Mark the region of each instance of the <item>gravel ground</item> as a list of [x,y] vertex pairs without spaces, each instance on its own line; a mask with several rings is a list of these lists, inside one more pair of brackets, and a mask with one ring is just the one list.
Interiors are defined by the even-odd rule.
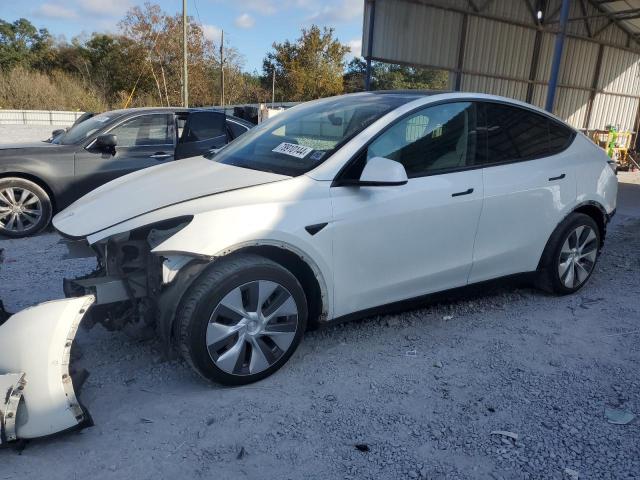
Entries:
[[[640,174],[621,174],[620,210],[609,230],[604,252],[590,284],[576,295],[559,298],[530,289],[505,285],[402,314],[372,318],[309,333],[296,354],[276,375],[249,387],[227,388],[205,384],[181,361],[163,361],[158,343],[129,332],[108,333],[99,327],[79,333],[77,341],[83,350],[82,365],[92,373],[81,395],[96,425],[79,433],[29,443],[21,454],[11,449],[0,451],[0,479],[254,478],[305,479],[502,478],[582,478],[605,479],[640,478],[640,419],[625,425],[608,424],[603,411],[608,405],[640,415]],[[67,260],[55,234],[46,233],[32,239],[0,241],[6,257],[0,276],[0,297],[13,310],[62,295],[60,278],[79,274],[93,266],[85,260]],[[496,435],[492,431],[515,432],[517,439]]]
[[0,125],[0,135],[1,143],[35,142],[44,140],[50,137],[52,131],[56,129],[65,128],[64,126],[51,126],[15,125]]

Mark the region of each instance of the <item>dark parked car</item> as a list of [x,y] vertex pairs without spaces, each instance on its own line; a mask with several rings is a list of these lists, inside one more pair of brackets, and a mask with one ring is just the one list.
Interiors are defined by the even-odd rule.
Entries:
[[203,154],[211,150],[220,148],[252,127],[250,122],[211,109],[144,108],[111,111],[85,119],[64,132],[59,131],[46,142],[0,146],[0,235],[23,237],[34,234],[47,226],[53,214],[63,209],[88,192],[109,181],[131,172],[162,163]]

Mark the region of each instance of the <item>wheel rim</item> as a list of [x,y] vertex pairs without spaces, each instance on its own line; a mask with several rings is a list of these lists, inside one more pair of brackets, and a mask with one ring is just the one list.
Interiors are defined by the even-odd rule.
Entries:
[[276,363],[289,348],[294,340],[298,326],[298,308],[290,292],[283,286],[273,281],[257,280],[234,288],[221,300],[212,313],[207,327],[206,340],[209,355],[217,367],[230,374],[239,375],[251,375],[260,373]]
[[558,273],[561,281],[566,288],[576,288],[585,282],[591,273],[595,265],[597,255],[598,245],[597,236],[594,230],[588,226],[579,226],[568,235],[563,245],[560,255],[558,269]]
[[43,215],[41,201],[35,193],[25,188],[15,187],[8,187],[0,190],[0,227],[6,231],[18,233],[32,229],[38,224]]

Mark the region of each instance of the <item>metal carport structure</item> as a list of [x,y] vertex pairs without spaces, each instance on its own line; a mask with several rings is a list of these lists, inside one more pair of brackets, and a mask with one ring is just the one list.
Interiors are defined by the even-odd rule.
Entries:
[[624,130],[637,131],[640,118],[640,0],[611,1],[606,0],[365,0],[362,53],[369,63],[374,60],[450,71],[450,87],[455,90],[484,92],[512,97],[543,107],[550,101],[554,113],[579,129],[600,129],[611,123]]

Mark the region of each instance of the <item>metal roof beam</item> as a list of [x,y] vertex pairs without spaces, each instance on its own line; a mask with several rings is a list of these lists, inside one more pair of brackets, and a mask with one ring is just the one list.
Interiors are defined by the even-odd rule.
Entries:
[[[603,6],[603,0],[587,0],[590,4],[600,12],[605,13],[608,18],[614,22],[614,24],[628,34],[631,39],[632,37],[637,44],[637,38],[634,37],[634,32],[633,32],[617,19],[616,15],[612,15],[613,12],[609,12],[603,9],[602,4]],[[631,9],[634,10],[639,10],[637,9]]]
[[[584,21],[585,28],[587,32],[587,34],[590,38],[594,35],[593,34],[590,23],[588,18],[585,18]],[[586,7],[585,0],[580,0],[579,5],[583,16],[587,16],[587,9]]]

